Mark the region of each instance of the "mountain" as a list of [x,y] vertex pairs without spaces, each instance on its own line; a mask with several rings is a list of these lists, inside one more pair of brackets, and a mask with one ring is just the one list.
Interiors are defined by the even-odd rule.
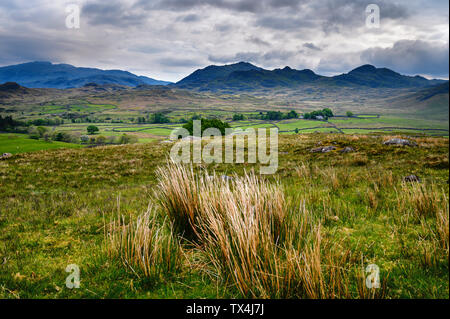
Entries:
[[248,63],[240,62],[240,63],[222,66],[210,66],[196,71],[190,75],[173,85],[178,88],[191,89],[202,91],[248,91],[272,88],[295,88],[303,85],[322,86],[378,87],[395,88],[423,87],[441,83],[441,80],[428,80],[420,76],[405,76],[386,68],[377,68],[371,65],[364,65],[353,70],[348,73],[332,77],[321,76],[308,69],[302,70],[297,70],[286,67],[282,69],[266,70]]
[[53,64],[50,62],[31,62],[12,66],[0,67],[0,83],[7,82],[15,82],[23,86],[30,88],[57,88],[61,89],[81,87],[89,83],[104,84],[112,84],[130,86],[134,87],[138,85],[146,84],[151,85],[165,85],[171,82],[159,81],[143,76],[138,76],[126,71],[116,70],[104,70],[92,68],[87,68],[77,67],[67,64]]
[[373,87],[387,87],[391,88],[412,87],[419,87],[432,85],[438,83],[436,80],[427,80],[426,78],[419,76],[406,76],[398,73],[387,68],[377,68],[371,65],[363,65],[353,70],[346,74],[339,75],[332,78],[333,82],[338,85],[357,85]]
[[257,88],[272,88],[280,86],[294,86],[303,83],[308,83],[319,79],[321,76],[316,75],[313,71],[309,70],[298,71],[287,67],[270,71],[246,62],[238,62],[240,63],[222,66],[209,66],[203,69],[198,70],[175,84],[173,85],[178,88],[202,90],[215,90],[227,89],[243,91],[250,90]]
[[264,70],[249,63],[243,62],[238,63],[229,65],[219,66],[212,65],[205,68],[197,70],[190,75],[175,84],[180,88],[198,88],[205,85],[208,86],[212,82],[217,80],[222,81],[233,73],[236,72],[255,71]]

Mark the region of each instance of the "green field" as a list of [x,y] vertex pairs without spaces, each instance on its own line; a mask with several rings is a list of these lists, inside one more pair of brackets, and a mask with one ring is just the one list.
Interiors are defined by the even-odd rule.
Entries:
[[28,138],[28,136],[24,134],[0,134],[0,154],[5,153],[17,154],[18,153],[32,152],[36,151],[53,149],[66,148],[81,148],[82,146],[78,144],[74,144],[61,142],[56,141],[48,142],[41,140],[36,140]]

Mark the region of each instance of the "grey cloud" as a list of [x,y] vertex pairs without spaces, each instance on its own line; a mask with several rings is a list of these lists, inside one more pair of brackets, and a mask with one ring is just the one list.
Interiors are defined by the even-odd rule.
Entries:
[[185,15],[178,18],[177,21],[180,21],[188,23],[192,22],[196,22],[202,19],[201,18],[199,15],[195,14],[187,14],[189,15]]
[[416,74],[431,74],[439,76],[448,77],[449,63],[449,43],[444,44],[429,42],[418,40],[402,40],[396,42],[392,47],[386,48],[371,48],[361,53],[361,61],[373,64],[379,67],[388,67],[400,72],[413,75]]
[[163,66],[168,66],[178,68],[182,67],[180,68],[188,67],[190,68],[202,66],[204,64],[199,59],[189,58],[166,57],[165,57],[157,60],[157,64],[158,63]]
[[273,63],[278,64],[277,62],[284,61],[302,52],[302,51],[273,50],[272,50],[264,53],[260,52],[240,52],[230,55],[210,55],[208,58],[210,62],[217,63],[228,63],[241,62],[241,61],[264,65]]
[[320,51],[323,50],[312,43],[304,43],[303,46],[303,47],[313,50]]
[[311,21],[306,20],[301,18],[293,17],[266,16],[258,18],[255,24],[263,27],[278,30],[299,30],[303,28],[311,28],[316,25]]
[[248,41],[254,44],[261,46],[270,46],[270,43],[266,41],[265,41],[260,38],[256,36],[250,36],[248,39]]
[[229,24],[217,24],[214,26],[214,30],[220,32],[226,32],[231,30],[232,28],[233,30],[233,25]]
[[147,18],[146,13],[139,10],[135,10],[131,7],[119,0],[113,0],[108,2],[100,1],[86,3],[82,8],[82,15],[87,18],[88,22],[92,25],[108,25],[121,27],[125,27],[133,25],[141,25]]
[[298,0],[224,0],[165,0],[157,1],[156,3],[143,0],[139,0],[138,5],[149,9],[183,10],[199,7],[203,7],[207,6],[241,12],[248,12],[255,13],[270,9],[283,8],[289,7],[290,8],[297,8],[302,1]]

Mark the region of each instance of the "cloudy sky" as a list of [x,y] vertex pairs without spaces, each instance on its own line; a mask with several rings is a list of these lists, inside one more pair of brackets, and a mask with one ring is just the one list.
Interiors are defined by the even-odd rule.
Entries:
[[[147,0],[0,0],[0,66],[32,61],[47,61],[107,69],[121,69],[163,80],[177,81],[197,69],[212,64],[219,65],[245,61],[270,69],[288,66],[298,69],[309,68],[320,74],[329,75],[346,72],[362,64],[369,63],[379,67],[388,67],[405,74],[420,74],[428,77],[449,78],[449,0],[410,0],[398,1],[380,0]],[[70,29],[66,27],[66,7],[70,4],[77,4],[80,9],[80,29]],[[377,4],[380,9],[380,28],[368,28],[366,24],[366,6],[371,3]]]

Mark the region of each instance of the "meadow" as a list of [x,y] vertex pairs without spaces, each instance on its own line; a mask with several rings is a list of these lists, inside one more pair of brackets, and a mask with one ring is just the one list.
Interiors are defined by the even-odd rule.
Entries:
[[20,153],[30,152],[42,150],[52,149],[67,148],[80,148],[83,146],[78,144],[60,142],[56,141],[52,141],[34,140],[29,138],[27,134],[0,134],[0,154],[7,153],[15,154]]
[[[106,146],[76,149],[52,149],[21,153],[0,162],[0,298],[382,298],[449,298],[448,138],[401,136],[416,141],[417,147],[382,145],[390,136],[316,133],[312,134],[285,134],[279,136],[279,168],[275,175],[261,176],[252,172],[258,168],[256,164],[199,164],[179,166],[167,162],[171,144],[155,141],[144,144]],[[68,264],[79,265],[81,273],[80,289],[70,289],[65,286]],[[365,268],[375,263],[380,269],[380,288],[369,288],[365,284],[369,274]],[[329,153],[311,153],[311,148],[332,145],[337,148]],[[404,177],[413,174],[420,176],[420,182],[404,182]],[[340,152],[347,145],[355,149],[349,153]],[[229,176],[231,181],[225,182],[221,175]]]

